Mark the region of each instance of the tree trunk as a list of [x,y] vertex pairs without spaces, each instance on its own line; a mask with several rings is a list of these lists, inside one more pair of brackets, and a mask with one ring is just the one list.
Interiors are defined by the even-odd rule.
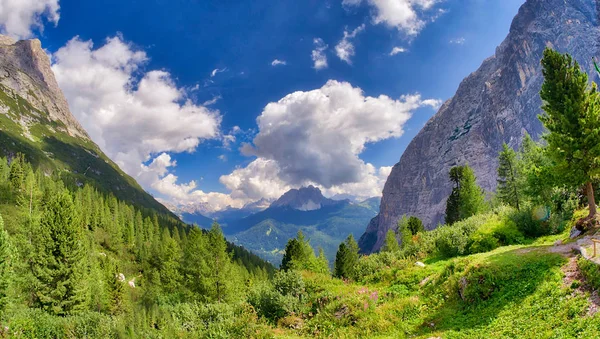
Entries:
[[595,201],[594,192],[593,186],[591,181],[586,184],[586,191],[589,207],[589,216],[587,216],[591,219],[593,219],[596,217],[597,213],[596,205]]

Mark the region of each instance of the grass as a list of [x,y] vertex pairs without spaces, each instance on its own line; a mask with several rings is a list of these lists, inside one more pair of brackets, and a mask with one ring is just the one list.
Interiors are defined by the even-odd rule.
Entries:
[[564,238],[564,234],[541,238],[528,244],[501,247],[489,252],[449,259],[432,258],[425,267],[418,267],[408,260],[380,272],[378,282],[365,284],[345,282],[319,274],[305,273],[305,281],[314,299],[323,301],[323,306],[311,314],[303,314],[304,324],[301,329],[276,328],[275,336],[282,338],[309,337],[364,338],[515,338],[600,338],[600,314],[587,317],[588,296],[574,291],[575,286],[565,286],[563,282],[564,274],[561,269],[568,260],[559,254],[547,252],[547,248],[555,241]]

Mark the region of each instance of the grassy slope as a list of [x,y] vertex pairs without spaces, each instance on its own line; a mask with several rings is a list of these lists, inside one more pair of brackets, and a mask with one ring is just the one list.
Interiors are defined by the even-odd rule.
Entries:
[[422,268],[411,262],[384,270],[369,278],[370,282],[366,285],[350,284],[324,276],[306,273],[307,286],[314,289],[329,301],[324,311],[306,319],[302,330],[276,329],[276,336],[290,338],[304,336],[347,338],[361,337],[376,338],[428,338],[432,337],[451,338],[600,338],[600,313],[588,317],[588,295],[576,291],[577,284],[564,285],[563,280],[565,275],[561,269],[567,262],[567,257],[547,251],[558,237],[554,236],[541,239],[532,244],[502,247],[490,252],[445,260],[428,259],[426,267]]

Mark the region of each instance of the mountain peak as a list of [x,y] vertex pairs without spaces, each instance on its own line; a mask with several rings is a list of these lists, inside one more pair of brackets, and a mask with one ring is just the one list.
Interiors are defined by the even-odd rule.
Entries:
[[335,204],[335,201],[325,198],[322,194],[320,189],[311,185],[310,186],[297,189],[292,189],[287,192],[276,201],[272,203],[270,207],[289,207],[298,210],[304,211],[317,210],[324,206]]
[[67,101],[59,87],[52,70],[49,56],[42,47],[40,40],[36,39],[16,41],[10,37],[0,34],[0,85],[11,91],[3,91],[14,97],[20,96],[33,106],[37,111],[46,113],[49,119],[60,123],[59,129],[65,129],[68,134],[86,139],[90,139],[87,133],[71,113]]

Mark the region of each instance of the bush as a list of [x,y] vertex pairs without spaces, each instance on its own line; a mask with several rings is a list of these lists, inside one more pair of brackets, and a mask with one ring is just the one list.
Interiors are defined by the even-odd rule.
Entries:
[[585,278],[588,284],[595,289],[598,290],[600,289],[600,266],[582,257],[578,261],[578,265],[580,270]]
[[528,237],[538,237],[550,234],[551,229],[550,228],[548,222],[545,222],[535,219],[531,210],[522,210],[513,213],[510,218],[517,226],[518,230]]
[[288,271],[280,271],[275,274],[272,285],[265,283],[258,285],[251,289],[248,295],[248,303],[253,306],[259,316],[263,317],[275,324],[280,319],[300,311],[302,304],[302,300],[306,299],[306,287],[303,279],[300,273],[293,270]]
[[278,271],[275,275],[273,279],[273,283],[275,290],[285,296],[289,295],[301,299],[305,296],[305,284],[303,280],[302,276],[298,271],[292,270],[286,271]]

